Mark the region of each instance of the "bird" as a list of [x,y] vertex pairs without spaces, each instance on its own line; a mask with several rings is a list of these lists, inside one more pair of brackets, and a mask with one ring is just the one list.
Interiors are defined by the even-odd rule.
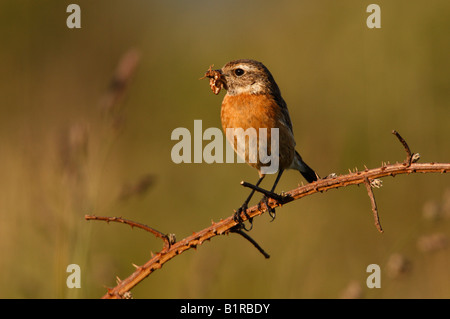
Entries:
[[[217,96],[223,87],[227,92],[223,99],[221,107],[221,121],[223,130],[241,128],[245,130],[253,127],[258,134],[258,149],[264,145],[266,149],[271,149],[272,138],[271,129],[278,129],[278,150],[278,154],[271,154],[271,156],[278,156],[278,165],[277,176],[270,192],[273,193],[284,171],[288,169],[298,170],[308,183],[316,181],[319,177],[313,169],[307,165],[295,148],[296,144],[293,132],[292,124],[287,105],[282,96],[280,90],[271,73],[263,63],[250,59],[238,59],[227,63],[220,69],[212,71],[212,65],[204,77],[210,78],[210,87]],[[240,146],[234,136],[227,135],[227,140],[233,147],[236,153],[250,165],[258,170],[259,178],[254,186],[258,187],[266,175],[263,168],[268,166],[259,159],[251,161],[248,145],[244,147]],[[255,192],[254,187],[246,200],[235,212],[234,217],[235,221],[242,223],[241,213],[243,212],[252,225],[252,220],[246,213],[249,203]],[[275,210],[269,207],[267,195],[265,195],[260,203],[264,202],[273,221],[275,218]],[[267,135],[265,143],[259,139],[259,129],[267,129]]]

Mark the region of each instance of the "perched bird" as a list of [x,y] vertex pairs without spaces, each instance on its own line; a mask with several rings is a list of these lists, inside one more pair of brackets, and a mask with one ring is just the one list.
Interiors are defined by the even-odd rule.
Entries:
[[[278,154],[271,154],[271,156],[278,156],[278,173],[271,190],[273,192],[284,170],[289,169],[298,170],[308,182],[316,181],[318,176],[302,159],[300,155],[295,149],[296,144],[293,133],[292,124],[286,103],[282,97],[278,86],[269,70],[260,62],[248,59],[240,59],[228,63],[219,70],[209,69],[204,76],[210,78],[210,86],[214,93],[218,94],[223,87],[227,92],[222,102],[221,113],[221,119],[223,130],[239,128],[243,129],[254,128],[258,135],[258,149],[263,146],[270,151],[273,141],[271,133],[273,128],[278,128],[278,133]],[[257,186],[261,183],[265,176],[262,168],[268,165],[260,160],[250,161],[249,154],[249,148],[240,146],[234,136],[230,138],[227,133],[228,140],[236,151],[251,166],[257,169],[259,173],[259,179],[255,185]],[[246,212],[248,204],[256,190],[252,190],[249,196],[235,214],[235,220],[242,222],[241,213],[247,216]],[[260,128],[267,128],[267,137],[264,143],[259,138]],[[274,219],[275,211],[267,205],[267,195],[262,199],[269,209],[269,213]]]

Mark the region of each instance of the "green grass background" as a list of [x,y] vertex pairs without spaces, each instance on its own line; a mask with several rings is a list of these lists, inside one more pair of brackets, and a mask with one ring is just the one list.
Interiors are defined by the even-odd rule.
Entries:
[[[421,161],[449,162],[450,75],[450,2],[446,0],[420,1],[375,1],[381,8],[382,29],[372,30],[366,27],[368,1],[179,1],[0,0],[0,93],[0,298],[96,298],[104,295],[106,286],[115,286],[115,277],[125,278],[134,271],[132,264],[142,264],[163,244],[149,234],[123,225],[84,221],[84,214],[119,216],[137,221],[182,238],[232,214],[249,193],[238,184],[241,180],[256,182],[257,172],[244,164],[174,164],[171,160],[171,131],[178,127],[193,129],[194,118],[203,120],[203,127],[220,127],[220,106],[223,95],[212,95],[206,80],[198,80],[212,63],[218,68],[233,59],[250,58],[262,61],[272,72],[289,106],[299,153],[321,175],[347,173],[349,168],[378,167],[382,161],[403,161],[406,153],[390,131],[395,128],[405,137],[414,152],[421,153]],[[425,253],[416,246],[420,237],[438,233],[448,237],[450,227],[449,213],[445,216],[445,203],[449,201],[450,180],[448,175],[428,174],[385,178],[383,188],[374,190],[385,234],[377,233],[365,187],[354,186],[305,198],[280,208],[273,224],[267,215],[257,218],[251,234],[272,257],[266,261],[251,245],[236,235],[221,236],[173,259],[132,290],[134,298],[339,298],[351,282],[360,286],[362,298],[450,298],[450,259],[448,247]],[[139,66],[120,108],[123,125],[119,135],[101,115],[99,106],[119,59],[132,47],[142,54]],[[121,201],[117,199],[124,184],[134,182],[147,173],[155,175],[155,183],[146,193]],[[398,252],[410,261],[409,271],[395,278],[388,277],[388,258]],[[82,29],[66,28],[66,5],[75,2],[81,6]],[[381,289],[370,289],[365,286],[367,265],[374,263],[381,266]],[[73,262],[81,266],[81,289],[66,288],[66,267]],[[287,172],[276,189],[288,191],[303,181],[297,172]],[[422,208],[431,202],[441,207],[442,218],[425,219]],[[262,185],[269,188],[273,176]],[[75,135],[71,145],[66,137]]]

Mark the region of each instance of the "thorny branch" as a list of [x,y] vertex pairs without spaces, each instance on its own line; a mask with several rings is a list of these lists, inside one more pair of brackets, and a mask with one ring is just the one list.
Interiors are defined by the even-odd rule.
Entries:
[[[375,200],[372,189],[381,185],[379,178],[389,176],[393,177],[400,174],[423,173],[447,173],[450,169],[450,163],[416,163],[420,157],[417,153],[411,153],[408,143],[394,130],[392,133],[397,137],[404,147],[408,158],[402,163],[389,164],[383,163],[381,167],[370,169],[366,168],[362,171],[354,170],[345,175],[338,176],[334,175],[294,189],[281,195],[274,196],[267,202],[270,207],[274,208],[310,195],[332,189],[354,185],[365,184],[371,201],[376,226],[378,230],[382,232]],[[216,236],[232,233],[237,233],[250,241],[266,258],[270,257],[253,239],[243,232],[239,223],[234,220],[232,216],[218,222],[212,221],[212,225],[177,242],[167,235],[141,224],[114,217],[98,217],[86,215],[86,220],[100,220],[120,222],[145,229],[158,237],[163,239],[165,243],[163,249],[141,266],[134,265],[136,269],[129,277],[123,280],[118,280],[116,287],[108,289],[103,298],[107,299],[116,298],[125,298],[130,296],[130,290],[140,282],[171,259],[187,250],[191,249]],[[242,221],[262,215],[265,211],[259,204],[247,209],[247,215],[241,214]],[[259,192],[266,193],[266,191],[246,182],[241,182],[242,186],[252,188]]]
[[151,233],[157,237],[162,239],[164,241],[164,245],[162,251],[165,251],[169,249],[171,244],[173,244],[176,240],[174,234],[165,234],[153,228],[140,223],[118,217],[102,217],[91,215],[85,215],[85,220],[100,220],[108,222],[106,223],[112,222],[116,222],[130,225],[132,228],[136,227],[144,230]]

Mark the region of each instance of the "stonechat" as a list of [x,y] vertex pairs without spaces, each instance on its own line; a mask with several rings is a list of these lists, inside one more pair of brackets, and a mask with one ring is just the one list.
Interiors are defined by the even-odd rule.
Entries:
[[[312,182],[318,180],[318,175],[305,163],[300,155],[295,149],[296,144],[293,133],[292,124],[286,103],[283,98],[278,86],[269,70],[260,62],[248,59],[240,59],[228,63],[221,69],[213,71],[211,66],[204,76],[209,78],[211,88],[216,95],[223,87],[227,92],[222,102],[221,113],[221,120],[224,133],[229,128],[241,128],[245,130],[252,127],[259,133],[261,128],[267,129],[267,146],[274,142],[271,138],[272,128],[278,129],[278,154],[278,173],[270,193],[273,193],[285,169],[294,169],[299,171],[308,182]],[[248,148],[243,149],[238,146],[234,137],[230,140],[227,133],[228,140],[236,152],[251,166],[257,169],[259,173],[259,179],[255,185],[259,185],[266,175],[261,169],[266,165],[260,161],[249,161]],[[241,207],[235,212],[235,220],[242,222],[241,213],[246,214],[247,206],[256,190],[252,191]],[[264,196],[263,201],[269,209],[269,213],[274,220],[276,211],[267,204],[268,196]],[[258,138],[258,148],[261,147],[261,140]]]

